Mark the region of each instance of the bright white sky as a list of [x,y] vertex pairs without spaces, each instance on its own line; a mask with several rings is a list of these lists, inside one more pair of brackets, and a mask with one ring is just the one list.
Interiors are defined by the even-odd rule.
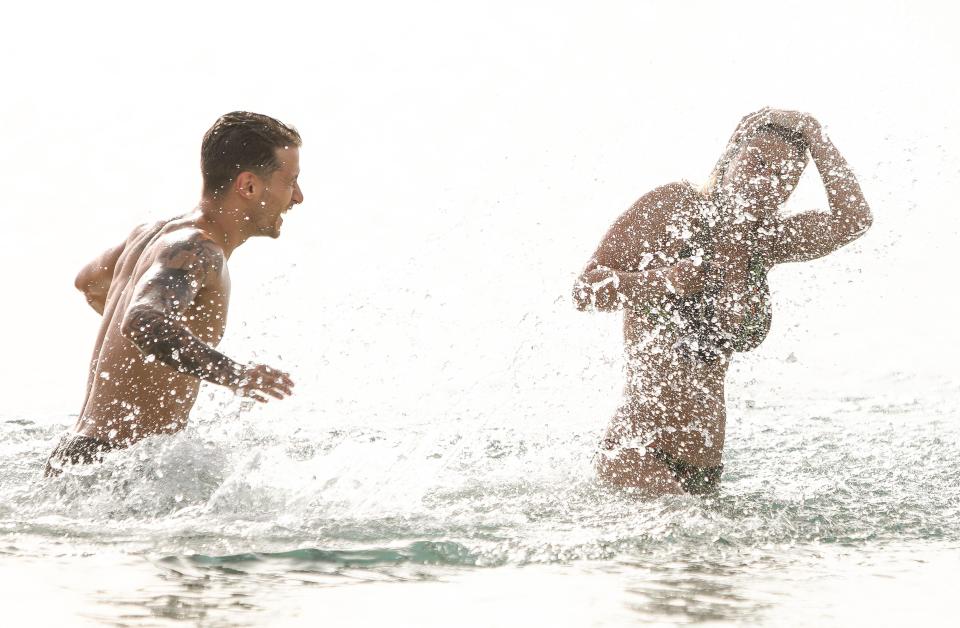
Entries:
[[[773,335],[753,359],[780,359],[792,351],[825,375],[861,362],[884,368],[956,370],[946,356],[960,347],[953,252],[960,228],[954,192],[960,171],[956,15],[936,2],[487,2],[455,2],[179,3],[21,3],[5,8],[0,49],[4,97],[0,101],[4,292],[2,318],[6,334],[0,415],[62,416],[78,411],[97,320],[71,285],[77,269],[139,222],[187,211],[199,198],[198,154],[202,134],[218,115],[239,108],[267,113],[298,126],[304,138],[301,182],[307,201],[287,218],[281,240],[250,243],[232,261],[235,291],[225,348],[243,361],[258,356],[294,370],[304,405],[356,402],[404,407],[441,381],[446,395],[467,389],[485,373],[517,367],[542,368],[530,341],[567,352],[555,388],[577,377],[598,342],[604,355],[616,355],[617,318],[568,313],[569,285],[610,222],[639,195],[666,180],[703,180],[740,116],[763,105],[809,110],[820,118],[860,176],[877,218],[873,232],[834,259],[775,271],[772,281],[779,302]],[[816,178],[807,177],[793,206],[821,203]]]

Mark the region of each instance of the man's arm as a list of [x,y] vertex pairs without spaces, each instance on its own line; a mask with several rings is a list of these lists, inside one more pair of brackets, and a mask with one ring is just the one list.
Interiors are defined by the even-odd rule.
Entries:
[[97,313],[102,315],[116,265],[119,258],[125,248],[126,242],[106,251],[85,266],[78,274],[75,280],[75,287],[83,293],[88,303]]
[[210,240],[197,236],[165,246],[154,265],[144,273],[134,290],[130,304],[122,322],[121,332],[150,360],[154,359],[180,372],[223,386],[261,401],[267,401],[261,392],[281,400],[291,393],[292,382],[286,374],[262,365],[247,367],[234,361],[194,336],[184,323],[186,312],[203,286],[220,275],[225,264],[223,251]]
[[692,260],[684,260],[668,266],[645,270],[643,255],[657,248],[668,222],[689,194],[682,184],[670,184],[656,189],[641,198],[616,221],[605,236],[573,286],[573,298],[578,310],[595,309],[601,311],[613,311],[634,306],[670,295],[684,296],[702,290],[702,271],[700,266]]
[[775,240],[769,261],[774,264],[779,263],[805,261],[823,257],[858,238],[870,228],[873,218],[868,204],[864,198],[859,183],[844,158],[829,139],[822,133],[820,125],[808,115],[801,131],[808,143],[812,158],[821,176],[827,196],[830,212],[809,211],[774,222]]

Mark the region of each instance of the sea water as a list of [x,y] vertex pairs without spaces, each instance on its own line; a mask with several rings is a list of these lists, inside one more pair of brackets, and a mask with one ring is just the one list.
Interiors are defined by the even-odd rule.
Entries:
[[[314,416],[292,417],[283,427],[258,424],[256,411],[238,403],[172,437],[149,438],[92,466],[74,467],[55,479],[41,478],[42,463],[64,425],[22,417],[5,417],[0,426],[0,566],[13,589],[6,603],[30,618],[68,617],[119,625],[280,625],[310,616],[341,624],[371,622],[418,625],[505,625],[528,621],[575,625],[621,625],[626,622],[821,625],[893,625],[902,621],[942,620],[960,561],[960,424],[955,416],[960,384],[893,373],[855,385],[857,394],[794,397],[756,392],[777,389],[775,382],[752,381],[752,395],[733,394],[722,490],[706,499],[685,496],[643,500],[597,487],[589,468],[599,431],[561,424],[479,425],[457,414],[391,428],[351,420],[318,426]],[[784,362],[777,381],[802,367]]]

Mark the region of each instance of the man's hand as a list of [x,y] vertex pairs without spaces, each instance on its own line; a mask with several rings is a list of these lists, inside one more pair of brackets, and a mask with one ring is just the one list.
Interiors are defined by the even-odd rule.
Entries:
[[251,365],[244,368],[239,380],[235,385],[230,386],[236,394],[254,399],[259,402],[264,403],[268,401],[268,396],[281,400],[292,394],[293,383],[288,374],[268,366],[260,364],[261,365]]

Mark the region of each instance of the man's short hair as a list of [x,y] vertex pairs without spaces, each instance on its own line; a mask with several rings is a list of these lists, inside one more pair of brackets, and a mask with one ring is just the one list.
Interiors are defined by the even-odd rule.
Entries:
[[280,148],[301,146],[301,138],[296,129],[268,116],[250,112],[236,111],[222,115],[204,135],[201,150],[201,165],[204,195],[220,196],[241,172],[249,171],[262,176],[268,176],[281,167],[275,151]]

